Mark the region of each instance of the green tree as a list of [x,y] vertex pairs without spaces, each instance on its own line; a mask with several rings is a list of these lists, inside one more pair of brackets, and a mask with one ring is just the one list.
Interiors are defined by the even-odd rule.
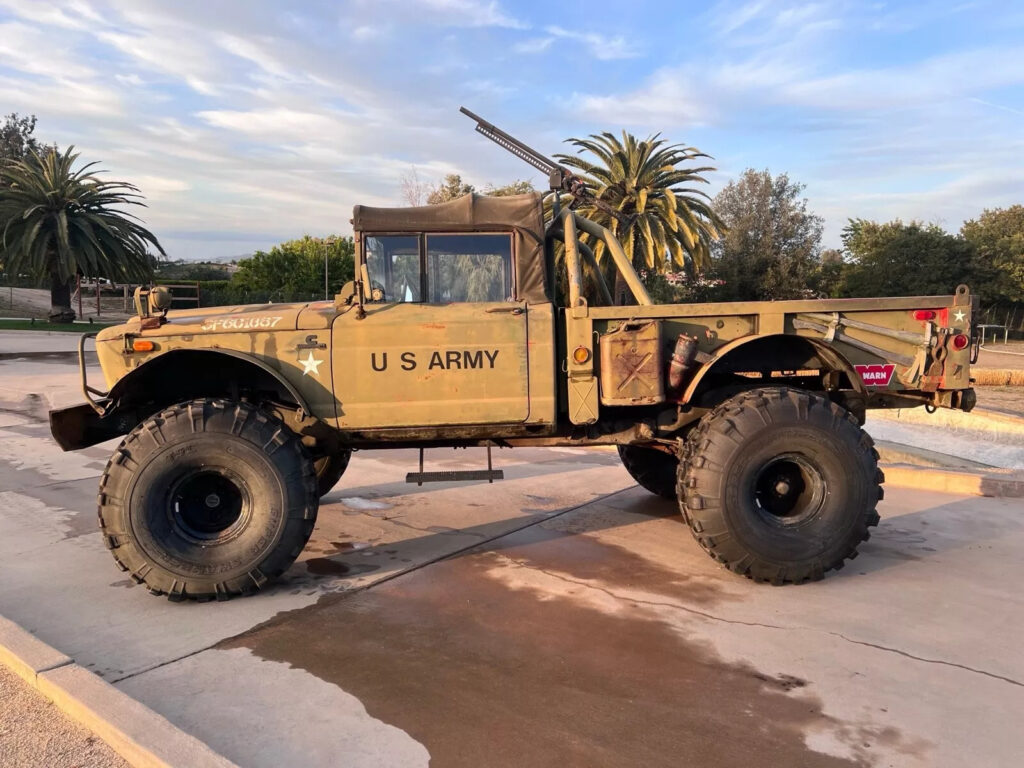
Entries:
[[20,117],[16,112],[6,116],[3,123],[0,127],[0,168],[12,162],[27,159],[34,153],[44,155],[47,149],[33,135],[36,124],[36,119],[35,115]]
[[450,174],[445,177],[444,181],[439,184],[428,193],[426,201],[431,205],[445,203],[474,192],[475,188],[470,184],[463,182],[460,175],[456,174]]
[[298,297],[307,299],[324,294],[324,263],[326,254],[328,263],[329,291],[334,296],[344,284],[354,278],[354,243],[352,237],[337,237],[317,238],[307,235],[299,239],[287,241],[273,247],[268,252],[258,251],[251,257],[239,261],[237,272],[232,277],[230,286],[244,298],[248,293],[257,292],[279,301]]
[[861,297],[913,295],[936,295],[952,293],[958,284],[966,281],[971,271],[971,246],[965,239],[945,232],[938,224],[926,224],[916,221],[905,224],[899,219],[883,223],[852,218],[842,232],[842,238],[847,260],[843,280],[843,295]]
[[230,277],[231,271],[228,264],[221,263],[178,260],[173,262],[169,261],[162,261],[157,264],[154,270],[158,279],[163,282],[179,280],[194,281],[221,281],[226,280]]
[[513,182],[502,186],[488,185],[484,193],[489,196],[511,196],[531,193],[536,191],[534,185],[528,180],[517,180]]
[[841,293],[845,266],[842,250],[834,249],[822,249],[818,267],[811,278],[811,286],[816,295],[835,298],[839,297]]
[[150,245],[163,254],[163,249],[154,235],[140,223],[139,219],[123,209],[132,206],[144,206],[143,198],[136,187],[128,183],[100,179],[94,162],[74,169],[79,156],[70,146],[65,152],[50,151],[41,156],[33,152],[29,159],[14,161],[0,169],[0,261],[11,274],[29,273],[49,280],[51,295],[51,322],[70,322],[75,314],[70,306],[70,282],[76,274],[107,278],[116,281],[146,281],[152,276],[153,258],[147,253]]
[[807,210],[807,200],[801,197],[805,185],[794,182],[784,173],[774,176],[767,170],[746,169],[737,180],[730,181],[714,199],[714,207],[728,228],[725,236],[715,243],[712,251],[715,274],[725,281],[724,296],[731,300],[771,300],[805,298],[816,295],[815,277],[821,265],[820,259],[823,219]]
[[[459,174],[450,174],[445,177],[444,181],[429,189],[426,196],[426,203],[432,205],[449,202],[463,196],[477,191],[475,187],[471,184],[464,182]],[[517,180],[511,183],[501,186],[488,185],[482,194],[490,196],[507,196],[530,193],[535,191],[533,184],[527,180]],[[408,202],[418,198],[420,186],[417,177],[413,175],[403,179],[404,196]]]
[[961,230],[961,235],[974,249],[973,269],[968,281],[973,291],[981,294],[986,303],[1024,303],[1024,205],[1019,204],[1003,209],[986,209],[978,218],[965,222]]
[[[585,139],[569,138],[568,142],[577,148],[577,155],[555,155],[564,164],[579,171],[582,181],[594,196],[627,217],[628,225],[594,205],[583,204],[578,208],[585,216],[606,227],[614,233],[634,266],[658,272],[672,271],[672,266],[693,271],[702,271],[710,266],[709,246],[723,231],[723,223],[710,204],[708,196],[689,185],[707,182],[701,174],[715,169],[709,166],[693,167],[695,161],[709,156],[691,147],[667,143],[658,133],[641,141],[624,130],[621,140],[609,132],[594,134]],[[602,260],[605,252],[604,242],[582,233],[581,238],[591,246],[598,260]],[[594,161],[581,157],[588,152]]]

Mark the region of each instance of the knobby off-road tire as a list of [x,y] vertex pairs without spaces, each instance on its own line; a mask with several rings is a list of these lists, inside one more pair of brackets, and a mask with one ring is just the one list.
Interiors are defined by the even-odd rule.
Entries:
[[110,459],[100,483],[99,516],[104,539],[119,567],[155,594],[165,594],[171,599],[219,599],[254,592],[285,571],[300,553],[314,528],[318,505],[317,483],[311,460],[296,434],[281,421],[248,404],[219,399],[204,399],[176,405],[144,421],[125,438]]
[[696,540],[713,558],[736,573],[773,584],[797,583],[820,579],[826,571],[842,568],[845,560],[854,558],[860,542],[869,538],[868,528],[880,522],[875,506],[882,497],[883,476],[877,465],[878,456],[872,441],[849,412],[821,396],[800,389],[756,389],[731,398],[706,415],[684,444],[678,490],[682,512]]
[[626,470],[638,484],[653,494],[669,499],[677,499],[677,477],[679,466],[678,457],[655,449],[625,445],[618,445],[618,453]]
[[321,498],[331,491],[343,475],[350,461],[352,453],[351,449],[345,449],[337,453],[321,457],[315,460],[313,465],[318,487],[318,493]]

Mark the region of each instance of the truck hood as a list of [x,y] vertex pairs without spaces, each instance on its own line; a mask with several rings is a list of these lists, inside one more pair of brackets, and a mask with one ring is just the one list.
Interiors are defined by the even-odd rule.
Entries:
[[306,302],[286,304],[257,304],[202,308],[168,311],[165,322],[157,328],[142,330],[140,318],[134,317],[124,324],[104,329],[98,334],[97,341],[106,341],[121,338],[127,333],[144,335],[148,337],[234,333],[248,333],[264,331],[294,331],[298,327],[300,314],[308,308],[326,310],[333,309],[333,302]]

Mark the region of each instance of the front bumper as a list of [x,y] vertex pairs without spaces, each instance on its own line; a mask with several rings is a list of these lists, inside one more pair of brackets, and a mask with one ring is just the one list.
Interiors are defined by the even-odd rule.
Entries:
[[125,435],[131,428],[131,421],[122,414],[114,414],[102,418],[91,403],[83,403],[75,406],[49,411],[49,419],[51,434],[59,446],[65,451],[76,450],[98,444]]

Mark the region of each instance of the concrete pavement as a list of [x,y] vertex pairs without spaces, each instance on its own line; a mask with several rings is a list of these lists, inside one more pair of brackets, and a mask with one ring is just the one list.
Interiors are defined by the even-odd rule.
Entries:
[[[408,486],[402,480],[415,461],[414,452],[359,452],[346,476],[323,504],[313,540],[280,584],[265,594],[224,604],[174,604],[147,594],[117,572],[96,531],[94,493],[109,446],[64,455],[48,440],[45,425],[18,414],[0,413],[0,611],[241,766],[544,765],[1012,766],[1024,749],[1018,722],[1024,707],[1024,655],[1016,638],[1024,627],[1023,572],[1024,519],[1019,499],[982,499],[888,487],[879,528],[850,566],[818,583],[785,589],[754,585],[719,569],[695,544],[672,505],[635,488],[612,452],[522,449],[494,454],[509,480],[495,484]],[[60,403],[66,366],[41,361],[31,376],[55,384],[44,394]],[[476,451],[436,451],[426,454],[441,469],[482,461]]]
[[[96,329],[90,329],[89,324],[81,324],[81,333],[36,331],[0,331],[0,356],[7,357],[22,354],[30,355],[44,353],[77,352],[80,335]],[[94,341],[88,340],[86,349],[95,350]]]

